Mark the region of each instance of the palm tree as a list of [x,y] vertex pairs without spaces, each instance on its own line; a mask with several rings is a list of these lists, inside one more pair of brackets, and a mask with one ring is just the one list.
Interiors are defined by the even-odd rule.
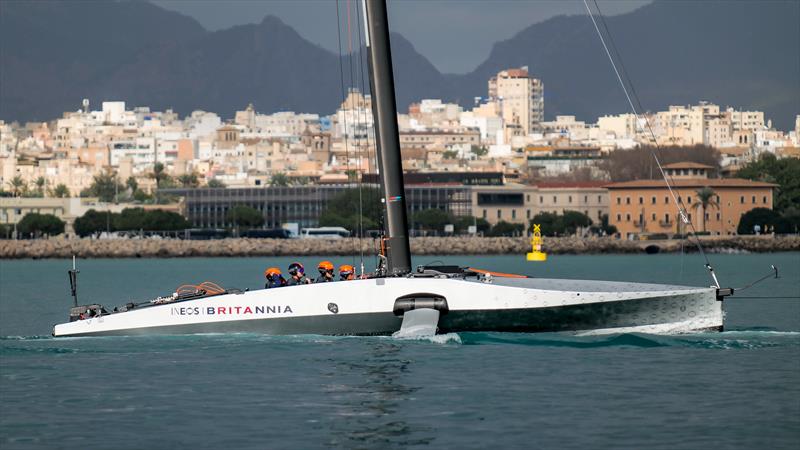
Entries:
[[164,164],[160,162],[156,162],[153,167],[153,172],[148,176],[156,181],[156,188],[158,189],[164,187],[171,178],[169,174],[166,171]]
[[45,178],[41,176],[37,178],[35,182],[37,191],[37,195],[39,195],[44,196],[44,187],[46,183],[46,179]]
[[67,186],[63,184],[58,184],[55,188],[51,189],[50,194],[52,197],[59,198],[66,198],[70,197],[70,192]]
[[696,209],[701,207],[702,211],[702,216],[703,232],[706,232],[706,211],[709,207],[713,207],[718,208],[719,206],[718,202],[715,199],[716,195],[714,191],[710,187],[706,186],[696,191],[698,201],[692,206]]
[[21,176],[17,175],[8,183],[11,185],[12,192],[14,197],[18,197],[26,185],[25,181],[23,180]]
[[276,172],[272,177],[270,182],[270,186],[289,186],[289,179],[286,174],[281,172]]
[[199,183],[197,174],[193,172],[194,173],[190,173],[179,175],[178,180],[183,188],[192,188],[197,187]]

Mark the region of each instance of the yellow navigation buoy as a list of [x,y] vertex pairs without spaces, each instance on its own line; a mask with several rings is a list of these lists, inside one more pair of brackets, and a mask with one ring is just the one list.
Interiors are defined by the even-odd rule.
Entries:
[[547,258],[547,254],[541,251],[542,247],[542,239],[541,232],[539,224],[533,224],[534,228],[533,233],[531,240],[532,248],[532,252],[527,253],[527,261],[537,261],[544,262]]

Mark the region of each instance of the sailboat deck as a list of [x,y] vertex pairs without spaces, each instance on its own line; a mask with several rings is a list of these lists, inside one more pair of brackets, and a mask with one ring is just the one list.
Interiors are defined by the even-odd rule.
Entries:
[[667,291],[695,291],[702,288],[686,286],[644,283],[621,282],[615,281],[585,280],[561,279],[533,278],[507,278],[495,277],[492,282],[494,285],[553,291],[604,292],[644,292]]

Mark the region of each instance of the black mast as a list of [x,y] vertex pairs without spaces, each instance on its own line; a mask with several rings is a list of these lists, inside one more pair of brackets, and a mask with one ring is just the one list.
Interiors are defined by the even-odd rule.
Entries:
[[386,226],[388,245],[388,260],[387,275],[398,275],[410,272],[411,266],[406,213],[406,206],[397,119],[397,114],[387,13],[385,0],[366,0],[367,32],[366,43],[369,48],[370,73],[373,87],[372,109],[376,124],[376,137],[381,181],[385,204]]

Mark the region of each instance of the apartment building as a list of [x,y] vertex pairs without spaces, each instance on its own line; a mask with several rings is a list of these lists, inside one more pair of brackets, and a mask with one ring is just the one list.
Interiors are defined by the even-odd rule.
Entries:
[[540,129],[540,125],[544,118],[544,108],[543,85],[542,80],[530,76],[527,65],[520,68],[502,70],[488,81],[488,95],[490,100],[498,102],[501,117],[504,123],[506,137],[505,141],[510,142],[512,136],[526,136]]

